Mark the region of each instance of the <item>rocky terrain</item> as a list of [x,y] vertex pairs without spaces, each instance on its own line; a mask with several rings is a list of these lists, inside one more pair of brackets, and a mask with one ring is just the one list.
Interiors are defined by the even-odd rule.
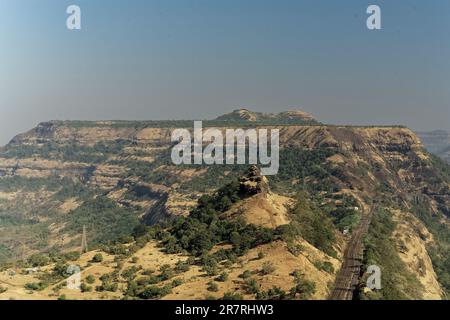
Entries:
[[[376,209],[366,242],[363,265],[377,264],[382,267],[386,285],[381,292],[372,292],[364,287],[365,274],[361,274],[361,286],[353,297],[364,299],[444,299],[450,287],[449,264],[450,169],[448,165],[426,151],[418,137],[409,129],[402,127],[359,127],[323,125],[304,112],[288,112],[270,115],[238,110],[205,123],[203,127],[216,127],[222,130],[235,127],[267,127],[280,129],[280,169],[277,176],[262,177],[257,168],[244,165],[173,165],[170,159],[171,131],[180,127],[192,129],[192,121],[97,121],[53,121],[39,124],[36,128],[15,137],[0,153],[0,260],[6,263],[0,276],[0,298],[37,298],[41,299],[72,298],[136,298],[195,299],[231,297],[257,298],[326,299],[331,292],[348,237],[371,206]],[[93,288],[84,292],[67,289],[64,284],[68,275],[57,271],[61,263],[73,263],[82,267],[83,283]],[[87,228],[90,248],[94,251],[70,258],[63,256],[79,249],[83,225]],[[24,269],[39,266],[39,271],[29,274]],[[92,256],[102,254],[102,261],[92,262]],[[205,230],[201,234],[192,234],[189,230]],[[144,225],[149,229],[142,233],[136,232]]]

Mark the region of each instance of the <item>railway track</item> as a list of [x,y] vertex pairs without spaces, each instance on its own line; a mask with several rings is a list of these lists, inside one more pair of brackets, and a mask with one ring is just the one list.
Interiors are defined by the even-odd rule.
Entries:
[[353,232],[344,252],[343,261],[341,268],[337,275],[333,291],[330,296],[330,300],[353,300],[353,292],[354,292],[358,283],[362,263],[363,245],[363,240],[368,231],[372,215],[372,209],[369,209],[369,212],[364,213],[358,226]]

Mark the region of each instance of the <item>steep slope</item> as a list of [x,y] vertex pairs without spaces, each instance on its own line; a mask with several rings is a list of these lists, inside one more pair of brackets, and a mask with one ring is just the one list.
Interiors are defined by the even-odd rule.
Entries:
[[[248,167],[243,165],[205,166],[186,165],[174,166],[170,159],[172,129],[180,127],[192,128],[192,121],[157,121],[134,122],[127,121],[75,122],[52,121],[40,124],[29,132],[16,136],[0,153],[0,259],[14,261],[38,252],[69,251],[79,247],[82,226],[87,225],[90,244],[95,247],[113,241],[126,241],[135,227],[144,222],[151,225],[190,214],[203,194],[208,194],[241,176]],[[266,178],[271,190],[240,200],[221,214],[229,221],[243,221],[273,230],[282,230],[296,234],[299,225],[316,225],[315,215],[303,213],[295,218],[286,207],[295,207],[295,200],[299,191],[318,208],[298,209],[324,215],[330,219],[337,237],[345,237],[355,229],[361,218],[361,213],[372,205],[393,212],[398,209],[413,214],[433,236],[431,240],[420,243],[414,240],[413,258],[406,258],[398,247],[393,249],[400,262],[407,267],[417,281],[430,285],[434,290],[415,288],[419,293],[408,297],[438,297],[439,289],[434,285],[438,282],[444,292],[449,291],[448,238],[448,218],[450,214],[450,170],[448,166],[426,152],[417,136],[405,127],[354,127],[292,124],[289,119],[297,116],[290,113],[274,116],[253,115],[255,121],[227,119],[203,123],[205,127],[212,126],[224,130],[228,127],[239,127],[244,123],[253,127],[275,127],[280,129],[280,169],[278,175]],[[327,237],[321,234],[320,228],[309,230],[300,228],[302,232],[301,240],[327,255],[339,257],[345,247],[329,248]],[[411,259],[428,261],[425,281]],[[296,242],[291,239],[285,246],[295,252]],[[415,237],[416,229],[412,229],[410,237]]]
[[[164,230],[158,227],[134,232],[135,242],[105,246],[101,249],[78,256],[73,253],[66,255],[54,255],[47,260],[40,256],[31,257],[30,263],[38,268],[15,268],[0,273],[2,288],[0,299],[23,299],[27,298],[46,299],[117,299],[121,298],[134,299],[193,299],[220,298],[231,296],[249,299],[280,299],[285,298],[308,299],[324,299],[329,295],[330,286],[334,281],[334,274],[339,265],[339,260],[325,253],[301,237],[295,236],[280,229],[270,231],[261,227],[237,221],[240,218],[228,216],[231,209],[250,199],[269,194],[267,182],[256,167],[252,167],[237,182],[220,189],[209,201],[203,197],[189,218],[176,221]],[[67,273],[70,264],[81,267],[81,289],[71,289],[63,283],[72,281]],[[265,214],[270,222],[278,213],[280,209],[268,201]],[[211,220],[214,210],[221,210],[220,221],[210,222],[208,230],[202,231],[201,223]],[[247,202],[240,211],[244,217],[250,217],[255,209]],[[235,227],[254,232],[261,237],[249,237],[248,232],[237,233],[231,230]],[[200,228],[183,228],[186,223],[197,223]],[[289,212],[284,213],[295,219],[301,212]],[[197,238],[203,236],[205,232],[211,232],[209,236],[198,242]],[[226,205],[226,199],[233,199],[234,205]],[[332,245],[336,248],[341,241],[336,239]],[[186,232],[195,233],[190,239]],[[222,239],[213,241],[220,234]],[[185,233],[180,237],[180,230]]]

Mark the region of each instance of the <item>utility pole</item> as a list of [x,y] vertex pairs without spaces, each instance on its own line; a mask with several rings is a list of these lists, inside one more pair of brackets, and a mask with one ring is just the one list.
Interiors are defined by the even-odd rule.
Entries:
[[25,261],[25,249],[26,251],[25,246],[25,244],[22,240],[22,250],[21,259],[24,264]]
[[86,231],[86,227],[84,224],[83,229],[83,231],[81,245],[81,252],[82,254],[87,252],[88,250],[87,240]]

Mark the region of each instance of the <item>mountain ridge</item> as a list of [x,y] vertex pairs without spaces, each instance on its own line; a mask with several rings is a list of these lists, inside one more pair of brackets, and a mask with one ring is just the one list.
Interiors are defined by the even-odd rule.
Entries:
[[[366,262],[380,264],[387,268],[386,262],[394,257],[401,276],[399,287],[392,285],[381,293],[366,291],[354,295],[369,298],[378,296],[406,298],[443,296],[439,292],[450,287],[445,278],[448,272],[445,234],[450,212],[450,171],[448,166],[427,152],[418,137],[408,128],[397,126],[372,126],[360,127],[297,123],[259,122],[264,126],[280,129],[280,170],[277,176],[265,178],[269,188],[262,194],[243,198],[235,181],[249,169],[247,165],[217,166],[173,165],[170,160],[171,130],[176,127],[192,128],[192,120],[177,122],[52,122],[42,123],[35,128],[14,138],[0,153],[0,256],[6,261],[28,264],[19,256],[31,257],[36,254],[46,254],[76,250],[79,246],[82,227],[87,226],[91,246],[107,253],[122,241],[134,245],[130,237],[134,228],[147,224],[154,226],[169,223],[168,230],[159,231],[155,244],[164,251],[194,254],[199,247],[209,255],[216,255],[217,246],[225,248],[226,254],[246,256],[247,249],[254,255],[273,246],[289,261],[295,261],[298,253],[302,264],[311,274],[307,281],[316,281],[320,294],[312,295],[316,299],[325,299],[330,291],[319,279],[323,268],[329,268],[330,260],[334,271],[326,272],[328,281],[334,280],[343,246],[334,246],[334,242],[345,243],[346,234],[352,232],[366,209],[376,203],[381,211],[375,215],[378,225],[386,226],[386,237],[393,240],[370,248],[364,253]],[[420,239],[426,232],[414,234],[414,225],[402,228],[412,234],[418,247],[403,245],[395,236],[399,231],[393,227],[399,214],[416,216],[433,237],[426,241]],[[209,124],[223,130],[248,124],[252,126],[258,125],[258,121],[213,121]],[[304,258],[301,247],[311,248],[322,257],[312,269]],[[187,232],[176,221],[189,221],[208,238]],[[219,221],[244,232],[218,233],[213,221]],[[293,283],[288,273],[296,270],[282,270],[287,282],[276,281],[286,292]],[[424,265],[411,260],[411,252],[419,252]],[[259,277],[267,294],[270,275]],[[255,242],[259,233],[271,239],[267,244]],[[188,293],[198,286],[187,288],[187,284],[182,286]],[[428,292],[420,286],[431,282]],[[394,255],[382,259],[384,252]],[[241,281],[235,273],[232,280]],[[203,212],[205,207],[211,207],[211,211]]]

